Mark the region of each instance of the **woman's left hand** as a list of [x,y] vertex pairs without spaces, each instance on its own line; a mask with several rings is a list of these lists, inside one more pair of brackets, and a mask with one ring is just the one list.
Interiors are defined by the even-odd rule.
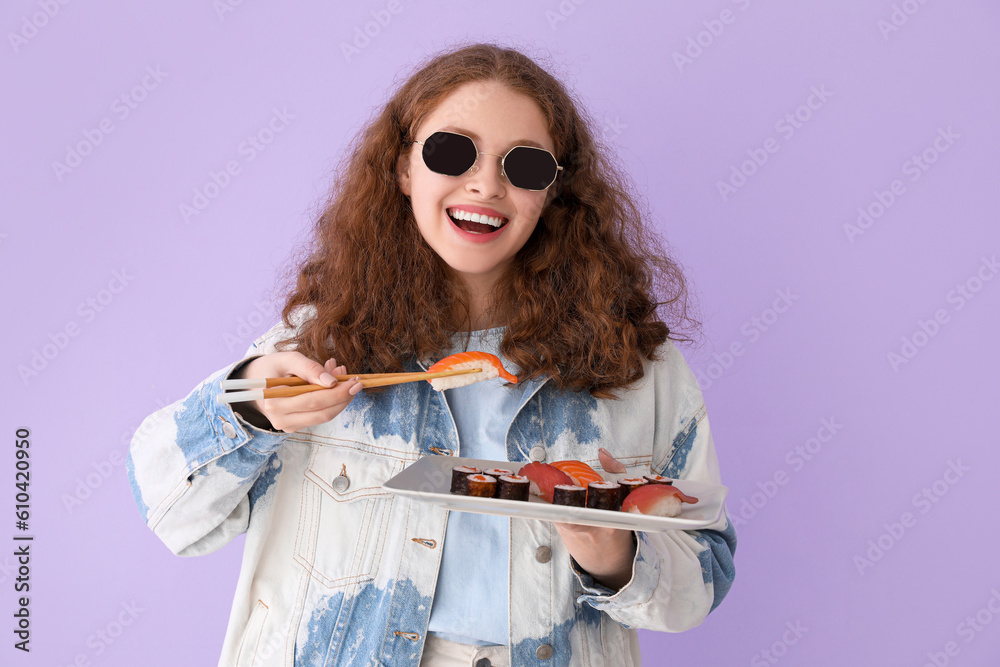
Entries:
[[637,546],[632,531],[584,525],[553,522],[567,549],[578,565],[592,575],[596,581],[616,591],[629,582]]

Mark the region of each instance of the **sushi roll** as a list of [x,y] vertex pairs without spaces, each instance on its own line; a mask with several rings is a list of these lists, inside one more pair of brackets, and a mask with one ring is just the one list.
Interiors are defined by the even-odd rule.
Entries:
[[673,485],[673,480],[670,478],[655,474],[648,474],[643,476],[648,483],[652,484]]
[[619,498],[619,505],[618,509],[621,509],[621,504],[630,493],[636,489],[648,484],[649,482],[643,478],[638,478],[633,477],[619,480],[618,483],[620,487]]
[[586,506],[590,508],[617,511],[620,505],[620,485],[611,481],[602,481],[598,482],[591,482],[588,487],[587,494]]
[[470,466],[454,466],[452,473],[452,478],[451,482],[450,493],[464,495],[468,495],[468,488],[467,479],[469,475],[474,475],[481,472],[478,468]]
[[493,498],[496,494],[497,486],[497,482],[496,478],[482,474],[467,475],[468,492],[466,495],[478,497]]
[[573,484],[556,484],[553,490],[553,504],[567,506],[586,507],[587,490],[580,486]]
[[428,372],[481,368],[482,372],[428,380],[436,391],[464,386],[489,379],[500,377],[514,384],[518,382],[517,377],[507,372],[497,356],[479,351],[471,351],[451,355],[440,360],[429,368]]
[[512,470],[501,468],[492,468],[487,470],[482,470],[483,474],[499,478],[503,476],[508,476],[514,474]]
[[497,498],[504,499],[526,501],[528,500],[530,483],[527,477],[511,474],[498,477],[498,489]]

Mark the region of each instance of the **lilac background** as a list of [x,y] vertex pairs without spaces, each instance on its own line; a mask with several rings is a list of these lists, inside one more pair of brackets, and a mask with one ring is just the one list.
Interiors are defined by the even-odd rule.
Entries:
[[[996,665],[1000,659],[1000,623],[986,605],[1000,589],[995,527],[1000,279],[976,284],[976,271],[1000,250],[997,222],[1000,46],[996,2],[839,1],[835,3],[711,2],[668,5],[510,0],[498,7],[401,1],[399,13],[349,60],[340,47],[389,3],[245,2],[220,15],[210,1],[148,5],[123,2],[69,3],[34,33],[24,28],[42,5],[21,0],[3,6],[3,216],[0,226],[4,363],[1,428],[7,443],[18,425],[32,429],[32,654],[12,650],[13,558],[0,555],[0,606],[4,664],[209,665],[217,661],[239,568],[242,539],[215,554],[190,560],[173,556],[139,520],[122,463],[131,434],[146,414],[185,395],[202,378],[238,357],[278,310],[280,278],[320,203],[346,142],[418,59],[459,40],[501,40],[551,54],[553,72],[576,91],[631,174],[681,261],[702,306],[705,342],[682,350],[702,380],[732,514],[741,516],[736,583],[727,600],[701,627],[680,635],[640,632],[647,665],[925,665]],[[725,201],[715,185],[771,137],[779,149]],[[59,179],[52,165],[106,117],[115,127],[79,166]],[[14,523],[13,447],[0,456],[0,542],[9,545]],[[242,171],[189,223],[178,212],[231,159]],[[905,188],[886,212],[851,243],[845,229],[897,178]],[[275,107],[295,117],[251,163],[239,152],[240,143],[266,126]],[[888,359],[940,308],[948,318],[908,362],[893,368]],[[940,127],[960,137],[914,182],[904,163],[931,146]],[[807,101],[813,86],[831,97],[789,138],[774,123]],[[124,119],[112,104],[143,81],[148,66],[167,74]],[[820,433],[829,441],[800,467],[785,457]],[[115,632],[123,603],[141,608],[110,645],[97,632]],[[970,280],[979,291],[959,309],[952,289]],[[889,551],[860,572],[858,561],[880,541]],[[687,64],[674,61],[699,35],[705,47]],[[888,530],[906,511],[916,521],[896,540]],[[940,481],[952,462],[970,468],[953,485]],[[780,289],[794,297],[785,313],[768,312]],[[944,496],[926,505],[914,497],[937,482]],[[52,357],[35,376],[19,372],[45,351]],[[882,33],[896,9],[899,30]],[[979,631],[962,623],[980,611]],[[31,38],[15,46],[9,36],[23,31]],[[842,425],[831,439],[822,419]],[[734,342],[743,346],[739,357],[724,356]],[[726,9],[730,24],[711,24]]]

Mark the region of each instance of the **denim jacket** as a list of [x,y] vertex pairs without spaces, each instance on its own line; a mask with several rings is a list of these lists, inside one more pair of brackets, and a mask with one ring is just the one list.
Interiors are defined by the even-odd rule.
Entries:
[[[215,398],[236,363],[212,375],[181,400],[147,417],[132,442],[127,465],[135,500],[146,523],[173,552],[186,557],[210,553],[246,531],[243,561],[219,664],[227,667],[384,665],[419,666],[450,513],[435,506],[391,494],[381,484],[422,456],[461,456],[455,423],[443,395],[423,381],[396,385],[376,396],[362,392],[332,421],[290,434],[255,428]],[[640,664],[636,628],[677,632],[697,626],[724,598],[734,577],[735,532],[725,513],[715,525],[696,531],[639,532],[630,581],[617,592],[604,587],[576,566],[550,522],[510,519],[509,631],[512,665],[546,667],[619,667]],[[680,352],[669,340],[657,351],[663,361],[645,362],[645,376],[619,394],[620,400],[596,399],[587,392],[560,391],[545,379],[525,382],[522,402],[506,434],[509,461],[580,459],[597,467],[597,448],[606,447],[636,476],[650,472],[720,484],[718,464],[701,391]],[[248,358],[268,353],[292,333],[280,323],[252,345]],[[432,360],[411,359],[405,370],[426,370]]]

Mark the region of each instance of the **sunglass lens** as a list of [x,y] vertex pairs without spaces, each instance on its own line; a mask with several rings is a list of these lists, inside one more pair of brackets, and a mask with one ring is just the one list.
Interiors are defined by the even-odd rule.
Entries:
[[477,150],[473,142],[470,138],[447,132],[435,132],[424,143],[422,153],[423,159],[428,168],[437,173],[452,176],[460,176],[470,169],[477,159]]
[[557,164],[554,157],[547,151],[535,148],[519,146],[511,150],[504,160],[504,171],[510,183],[516,187],[531,190],[541,190],[547,188],[555,179],[557,171]]

